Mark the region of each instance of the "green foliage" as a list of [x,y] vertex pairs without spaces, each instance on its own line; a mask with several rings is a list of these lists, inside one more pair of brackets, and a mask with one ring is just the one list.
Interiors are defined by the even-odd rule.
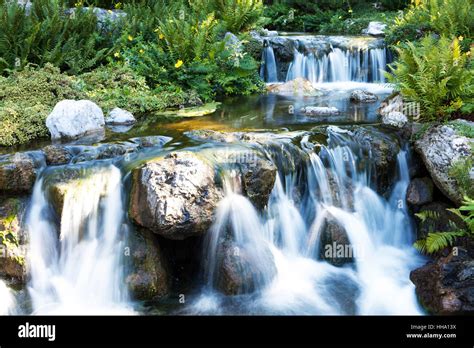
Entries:
[[452,40],[442,36],[439,40],[428,35],[419,42],[419,44],[408,42],[396,49],[399,57],[392,67],[392,73],[387,74],[389,81],[396,84],[396,88],[409,100],[419,103],[421,107],[421,121],[429,121],[446,119],[450,113],[457,111],[463,106],[463,100],[471,100],[474,93],[473,81],[474,77],[474,71],[472,61],[469,56],[471,52],[463,53],[458,38]]
[[235,33],[252,29],[260,17],[263,12],[263,4],[262,0],[208,0],[213,6],[212,11],[216,13],[216,17],[224,22],[226,30]]
[[376,9],[373,2],[369,1],[330,0],[313,2],[296,0],[297,1],[279,1],[265,7],[264,16],[269,18],[267,27],[273,29],[291,31],[302,31],[326,34],[359,34],[363,29],[367,27],[370,21],[380,21],[388,23],[392,22],[396,15],[394,11],[402,8],[407,5],[408,1],[404,0],[396,1],[382,1],[381,9]]
[[474,197],[474,190],[473,179],[471,179],[470,174],[471,169],[474,167],[474,160],[472,156],[467,157],[459,160],[453,164],[449,171],[449,175],[455,180],[461,191],[463,195],[468,195],[466,196]]
[[0,71],[6,73],[16,70],[20,70],[30,63],[42,66],[47,63],[51,63],[72,74],[76,74],[82,71],[92,68],[105,58],[108,51],[105,46],[111,44],[107,40],[107,35],[98,31],[96,16],[91,12],[79,7],[67,14],[64,7],[59,0],[35,0],[28,14],[23,6],[18,5],[16,1],[8,1],[0,5]]
[[[399,41],[408,40],[412,41],[421,37],[428,32],[432,32],[449,37],[459,36],[472,37],[474,26],[474,5],[472,0],[414,0],[409,8],[403,14],[395,20],[394,25],[390,28],[390,32],[387,37],[387,41],[392,44]],[[466,41],[464,48],[466,50],[470,45]]]
[[16,72],[7,78],[0,78],[0,146],[7,146],[24,143],[41,136],[48,136],[48,131],[45,125],[45,119],[57,102],[63,99],[82,99],[85,95],[78,90],[76,79],[60,73],[59,69],[47,63],[43,69],[34,69],[28,65],[23,71]]
[[[415,248],[426,254],[434,254],[442,250],[447,247],[452,246],[459,237],[465,237],[474,238],[474,200],[469,198],[466,195],[464,205],[457,209],[447,209],[461,218],[467,227],[466,229],[460,229],[454,224],[451,225],[452,231],[442,232],[432,232],[428,233],[427,237],[419,240],[414,243]],[[426,211],[415,215],[422,220],[420,221],[425,221],[428,219],[439,219],[439,214],[432,211]]]
[[116,107],[124,108],[139,117],[143,115],[151,114],[163,109],[180,105],[200,103],[198,99],[193,93],[185,92],[177,86],[160,86],[154,89],[149,88],[144,77],[139,75],[127,65],[114,64],[101,67],[92,72],[81,75],[82,83],[82,90],[89,99],[94,101],[99,105],[107,112]]

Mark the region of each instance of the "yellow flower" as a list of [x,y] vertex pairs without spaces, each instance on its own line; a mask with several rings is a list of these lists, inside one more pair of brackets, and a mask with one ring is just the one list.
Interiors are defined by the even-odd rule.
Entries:
[[467,51],[469,52],[466,52],[466,56],[470,56],[471,55],[471,51]]
[[176,63],[175,66],[175,68],[179,68],[183,65],[183,61],[179,59]]
[[159,35],[159,39],[161,40],[164,39],[164,36],[161,32]]
[[348,12],[351,13],[354,11],[351,9],[349,9]]
[[128,39],[129,41],[133,41],[133,37],[130,35],[128,35]]
[[119,56],[120,58],[120,53],[119,52],[115,52],[114,55],[114,57],[118,58]]
[[142,55],[145,51],[143,49],[140,49],[139,51]]
[[117,2],[119,3],[115,4],[114,8],[115,6],[115,9],[120,9],[122,5],[122,3],[121,2]]
[[463,36],[459,36],[458,39],[459,41],[463,41],[464,37]]

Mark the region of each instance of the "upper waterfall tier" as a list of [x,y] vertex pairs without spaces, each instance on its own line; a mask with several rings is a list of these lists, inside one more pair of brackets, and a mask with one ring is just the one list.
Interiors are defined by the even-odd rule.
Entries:
[[263,45],[261,76],[266,82],[285,81],[299,77],[303,77],[314,83],[354,81],[361,82],[385,82],[384,73],[387,65],[391,60],[391,53],[386,47],[383,39],[367,37],[331,36],[311,35],[284,35],[280,36],[255,36]]

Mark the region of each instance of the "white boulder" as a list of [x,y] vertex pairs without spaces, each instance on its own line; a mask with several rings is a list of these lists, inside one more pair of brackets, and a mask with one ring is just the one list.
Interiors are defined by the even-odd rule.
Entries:
[[381,22],[380,22],[372,21],[374,22],[370,22],[367,28],[362,31],[363,34],[365,34],[373,36],[384,36],[385,34],[385,30],[387,26],[387,25]]
[[133,124],[137,121],[136,120],[132,113],[126,110],[117,107],[112,110],[109,113],[106,119],[105,120],[106,124],[117,125],[129,125]]
[[91,101],[87,100],[64,100],[59,102],[58,102],[46,120],[46,125],[50,132],[52,139],[67,138],[77,138],[92,133],[104,131],[105,122],[103,113],[100,107]]

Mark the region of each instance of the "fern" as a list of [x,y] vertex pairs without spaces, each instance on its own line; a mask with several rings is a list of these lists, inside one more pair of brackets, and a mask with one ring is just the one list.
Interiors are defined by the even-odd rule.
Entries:
[[[424,254],[433,254],[439,252],[445,248],[453,245],[458,238],[468,236],[466,237],[474,238],[474,200],[467,197],[465,197],[464,205],[457,209],[446,209],[459,217],[463,220],[467,227],[466,229],[460,229],[451,221],[449,226],[453,231],[441,232],[429,232],[426,238],[420,239],[414,243],[414,247]],[[416,215],[422,222],[426,222],[429,219],[439,219],[439,213],[432,211],[425,211]]]

